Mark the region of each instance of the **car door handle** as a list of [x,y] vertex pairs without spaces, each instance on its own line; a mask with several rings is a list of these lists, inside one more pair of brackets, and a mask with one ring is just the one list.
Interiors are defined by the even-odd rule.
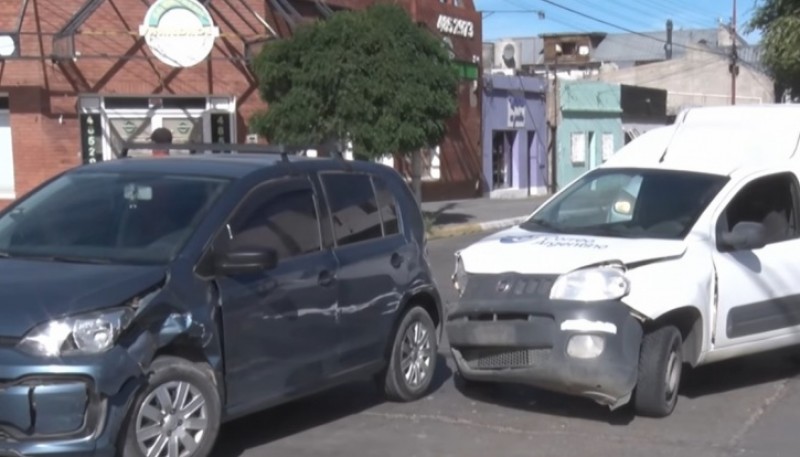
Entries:
[[395,252],[396,253],[393,253],[390,259],[390,263],[394,268],[398,268],[402,265],[403,261],[403,257],[399,254]]
[[318,283],[322,286],[327,287],[334,283],[335,278],[334,274],[328,270],[324,270],[319,273],[318,279]]

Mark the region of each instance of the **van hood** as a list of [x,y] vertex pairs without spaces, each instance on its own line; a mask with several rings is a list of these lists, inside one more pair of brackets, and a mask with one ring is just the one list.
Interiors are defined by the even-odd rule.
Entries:
[[57,262],[53,261],[4,258],[0,260],[0,337],[20,338],[35,326],[49,320],[121,305],[163,279],[165,274],[165,266],[101,265]]
[[526,274],[561,274],[590,265],[610,261],[620,261],[626,265],[682,256],[687,249],[686,242],[679,240],[642,239],[619,238],[534,232],[515,227],[494,234],[460,251],[460,255],[465,269],[468,273],[483,274],[497,274],[511,272]]

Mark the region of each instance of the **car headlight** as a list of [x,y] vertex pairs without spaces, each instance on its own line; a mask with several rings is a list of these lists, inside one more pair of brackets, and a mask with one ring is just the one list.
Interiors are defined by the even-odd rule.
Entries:
[[464,267],[463,262],[460,255],[456,253],[456,259],[454,272],[451,278],[453,283],[454,288],[456,289],[460,296],[466,288],[468,277],[468,275]]
[[551,289],[550,298],[554,299],[584,301],[591,301],[612,300],[624,297],[629,293],[630,283],[623,268],[617,265],[610,265],[576,270],[562,275],[558,278]]
[[57,357],[66,355],[95,354],[102,353],[113,347],[120,334],[131,322],[134,312],[131,308],[116,308],[107,310],[50,321],[33,328],[19,343],[18,348],[27,353],[38,356],[51,357]]

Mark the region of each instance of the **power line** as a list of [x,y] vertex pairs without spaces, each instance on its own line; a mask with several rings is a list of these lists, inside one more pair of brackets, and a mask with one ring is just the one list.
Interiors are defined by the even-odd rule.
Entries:
[[[559,4],[552,0],[539,0],[545,3],[599,23],[639,36],[666,44],[667,41],[645,33],[636,31],[626,27],[601,19],[566,6]],[[728,55],[708,49],[690,46],[678,43],[672,43],[673,48],[675,46],[691,50],[708,53],[727,58]]]

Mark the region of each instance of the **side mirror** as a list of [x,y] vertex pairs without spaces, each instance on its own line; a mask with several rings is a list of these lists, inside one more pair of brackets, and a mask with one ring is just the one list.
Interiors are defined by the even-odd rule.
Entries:
[[736,224],[730,232],[723,232],[720,240],[722,245],[732,250],[749,250],[758,249],[766,246],[766,230],[763,224],[756,222],[743,221]]
[[218,274],[225,275],[256,273],[262,272],[275,268],[278,262],[278,253],[273,249],[269,248],[235,247],[217,256],[215,260],[215,269]]

